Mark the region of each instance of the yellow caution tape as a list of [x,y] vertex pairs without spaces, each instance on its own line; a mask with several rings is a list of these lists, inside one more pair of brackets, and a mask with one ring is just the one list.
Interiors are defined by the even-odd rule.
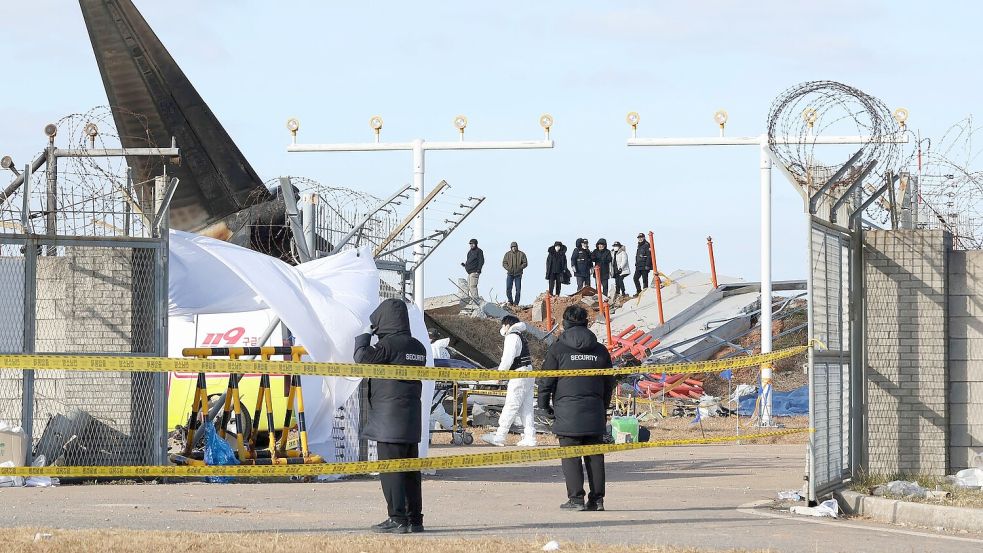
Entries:
[[282,465],[186,466],[68,466],[0,468],[0,476],[44,476],[62,478],[126,478],[227,476],[240,477],[311,476],[330,474],[362,474],[444,469],[458,469],[535,462],[660,447],[723,443],[743,440],[747,441],[813,431],[808,428],[794,428],[737,436],[667,440],[647,442],[542,448],[449,456],[379,461]]
[[642,373],[686,374],[720,372],[729,369],[756,366],[797,355],[807,350],[810,345],[802,345],[764,354],[709,361],[600,369],[509,371],[370,364],[251,360],[137,357],[43,355],[0,355],[0,368],[28,370],[52,370],[126,372],[186,372],[299,375],[414,380],[458,381],[465,380],[500,380],[520,378],[541,378],[618,375]]

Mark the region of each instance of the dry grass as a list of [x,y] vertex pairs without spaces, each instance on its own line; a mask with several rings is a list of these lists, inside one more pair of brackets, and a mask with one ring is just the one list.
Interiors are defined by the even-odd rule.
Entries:
[[[515,541],[491,538],[465,539],[430,538],[424,535],[396,536],[252,533],[244,534],[109,530],[45,530],[18,528],[0,530],[0,545],[5,552],[85,553],[95,551],[152,553],[161,552],[186,553],[211,551],[234,552],[279,552],[316,551],[320,553],[379,552],[423,553],[444,552],[496,553],[503,551],[532,552],[540,551],[549,538],[533,541]],[[626,553],[641,552],[664,553],[702,553],[709,550],[666,546],[597,545],[562,542],[560,551],[584,553]],[[51,534],[36,541],[37,534]]]
[[912,502],[946,506],[965,507],[983,509],[983,491],[976,489],[957,488],[943,478],[928,475],[894,474],[892,475],[866,475],[853,482],[850,487],[855,491],[871,495],[875,487],[895,480],[912,481],[929,490],[939,490],[949,492],[951,497],[941,498],[923,498],[886,496],[891,499],[899,499]]

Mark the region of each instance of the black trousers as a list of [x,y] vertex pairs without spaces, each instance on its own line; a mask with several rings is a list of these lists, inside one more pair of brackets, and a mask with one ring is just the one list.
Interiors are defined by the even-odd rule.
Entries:
[[577,291],[590,284],[590,279],[588,276],[584,276],[576,275]]
[[[419,471],[395,473],[384,473],[380,475],[382,488],[387,504],[389,518],[397,522],[407,524],[422,524],[423,520],[422,509],[422,477]],[[418,444],[409,444],[382,442],[377,442],[378,460],[384,460],[410,458],[415,458],[419,457]]]
[[626,295],[625,284],[624,282],[626,275],[619,275],[614,275],[616,289],[615,292],[617,294],[621,294]]
[[606,278],[602,277],[600,281],[600,285],[601,289],[600,292],[606,297],[608,296],[608,292],[609,278]]
[[555,296],[559,296],[561,292],[561,288],[563,277],[562,273],[555,275],[551,275],[548,281],[548,290],[551,294]]
[[[569,500],[583,501],[585,497],[584,482],[584,471],[586,471],[590,492],[587,496],[588,501],[603,499],[605,494],[605,472],[603,455],[588,456],[562,459],[561,463]],[[560,446],[594,445],[603,443],[603,435],[573,437],[567,436],[558,436]]]
[[[636,294],[641,292],[641,289],[648,288],[649,284],[649,270],[642,271],[636,269],[633,277],[634,285],[636,290]],[[640,286],[640,279],[644,282],[644,286]]]

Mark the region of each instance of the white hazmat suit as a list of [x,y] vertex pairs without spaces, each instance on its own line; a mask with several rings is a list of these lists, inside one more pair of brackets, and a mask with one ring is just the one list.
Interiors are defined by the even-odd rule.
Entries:
[[[513,423],[517,421],[523,426],[523,438],[517,445],[524,446],[536,446],[536,433],[534,425],[534,392],[535,378],[523,379],[509,379],[505,403],[499,421],[499,426],[496,433],[482,436],[483,441],[498,446],[504,446],[506,437]],[[522,339],[519,335],[527,329],[524,322],[518,322],[507,328],[503,326],[502,331],[505,338],[499,370],[531,371],[531,363],[520,366],[513,369],[516,359],[522,355]]]

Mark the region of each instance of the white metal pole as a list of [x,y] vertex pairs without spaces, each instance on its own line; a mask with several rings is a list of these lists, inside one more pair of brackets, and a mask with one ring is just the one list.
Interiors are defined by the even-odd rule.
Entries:
[[[771,175],[772,163],[768,151],[769,146],[767,135],[760,135],[760,188],[761,230],[760,280],[761,290],[760,302],[761,354],[772,352],[772,245],[771,236],[772,214],[772,189]],[[762,385],[760,407],[760,420],[762,426],[771,425],[772,403],[772,368],[770,363],[761,365],[761,379]]]
[[[414,200],[414,207],[422,204],[425,196],[424,192],[425,174],[425,152],[422,139],[413,140],[412,148],[413,154],[413,184],[415,189]],[[420,310],[424,311],[424,271],[423,264],[419,264],[414,272],[414,301]],[[424,239],[424,214],[425,210],[421,210],[414,222],[412,240],[417,241]],[[420,259],[424,254],[422,241],[414,247],[414,260]]]

